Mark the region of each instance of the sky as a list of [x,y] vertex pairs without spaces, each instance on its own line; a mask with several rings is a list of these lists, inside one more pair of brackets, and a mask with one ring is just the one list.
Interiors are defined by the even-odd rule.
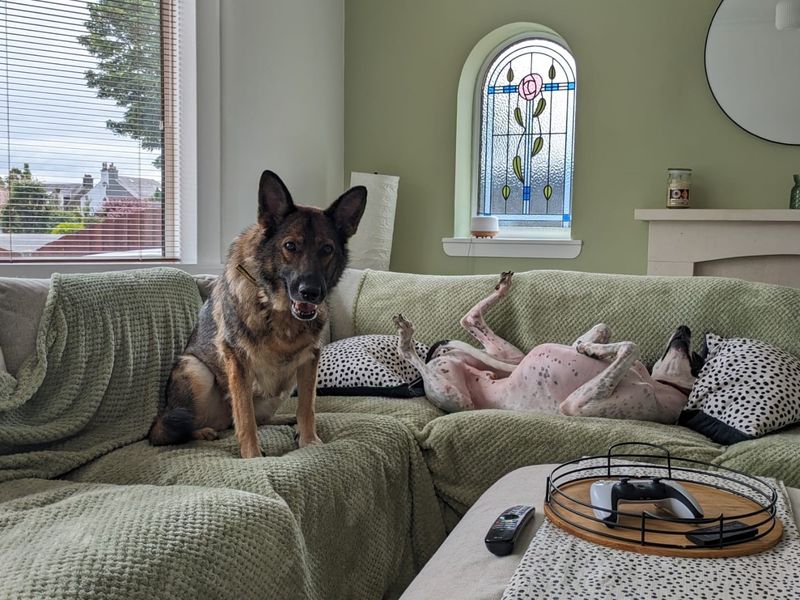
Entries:
[[105,126],[107,119],[120,120],[125,111],[111,99],[97,99],[95,90],[87,88],[84,76],[86,69],[96,68],[97,62],[76,39],[87,32],[84,23],[89,17],[86,0],[1,0],[0,5],[0,172],[5,176],[11,167],[22,167],[27,161],[34,176],[45,182],[80,182],[85,172],[91,174],[98,181],[102,162],[114,162],[121,175],[161,180],[160,171],[152,165],[159,152],[141,150],[138,141],[117,135]]

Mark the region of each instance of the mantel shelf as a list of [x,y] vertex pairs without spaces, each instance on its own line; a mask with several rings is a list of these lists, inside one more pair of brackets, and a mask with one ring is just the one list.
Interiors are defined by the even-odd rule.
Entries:
[[648,222],[648,275],[712,275],[733,277],[791,286],[800,287],[800,210],[783,209],[636,209],[634,216],[636,220]]
[[784,209],[634,209],[634,219],[640,221],[732,221],[755,222],[777,221],[800,222],[800,210]]

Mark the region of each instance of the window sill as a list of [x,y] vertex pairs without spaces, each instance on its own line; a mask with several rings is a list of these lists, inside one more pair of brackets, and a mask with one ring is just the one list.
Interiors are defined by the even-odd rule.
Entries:
[[544,258],[554,258],[571,259],[575,258],[580,254],[582,247],[582,240],[576,240],[505,238],[479,238],[460,237],[456,238],[442,238],[443,250],[448,256],[463,257]]

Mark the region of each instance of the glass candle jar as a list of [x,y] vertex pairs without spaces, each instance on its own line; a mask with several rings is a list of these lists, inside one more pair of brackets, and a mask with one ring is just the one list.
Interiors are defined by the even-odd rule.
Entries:
[[668,171],[668,187],[666,204],[667,208],[689,208],[690,204],[690,194],[692,170],[683,168],[670,168]]

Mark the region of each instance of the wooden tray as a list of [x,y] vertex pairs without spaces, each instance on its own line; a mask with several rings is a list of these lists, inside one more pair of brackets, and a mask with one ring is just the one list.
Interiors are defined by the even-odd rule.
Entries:
[[[646,532],[646,540],[649,544],[660,543],[681,547],[666,547],[641,544],[640,517],[619,515],[620,524],[636,527],[636,530],[616,528],[612,529],[603,524],[592,520],[594,516],[592,509],[577,503],[571,499],[591,504],[590,487],[593,482],[607,477],[583,479],[559,485],[559,490],[551,490],[551,499],[557,499],[564,507],[551,502],[545,503],[544,510],[546,516],[555,524],[573,535],[604,546],[641,553],[668,556],[701,557],[728,557],[754,554],[773,547],[782,538],[783,526],[777,515],[773,521],[768,521],[759,527],[759,534],[774,528],[761,538],[719,548],[697,546],[682,535],[675,535]],[[723,514],[728,518],[759,510],[760,506],[754,501],[708,485],[689,482],[680,483],[692,494],[706,511],[706,517],[714,517]],[[696,528],[713,526],[714,522],[695,526],[689,524],[647,519],[646,528],[687,533]],[[627,513],[647,512],[658,515],[660,510],[653,504],[623,503],[618,509]],[[769,516],[763,511],[751,517],[734,519],[750,524],[756,524]],[[627,539],[623,540],[607,538],[608,534]],[[565,507],[576,510],[579,514],[567,511]]]

